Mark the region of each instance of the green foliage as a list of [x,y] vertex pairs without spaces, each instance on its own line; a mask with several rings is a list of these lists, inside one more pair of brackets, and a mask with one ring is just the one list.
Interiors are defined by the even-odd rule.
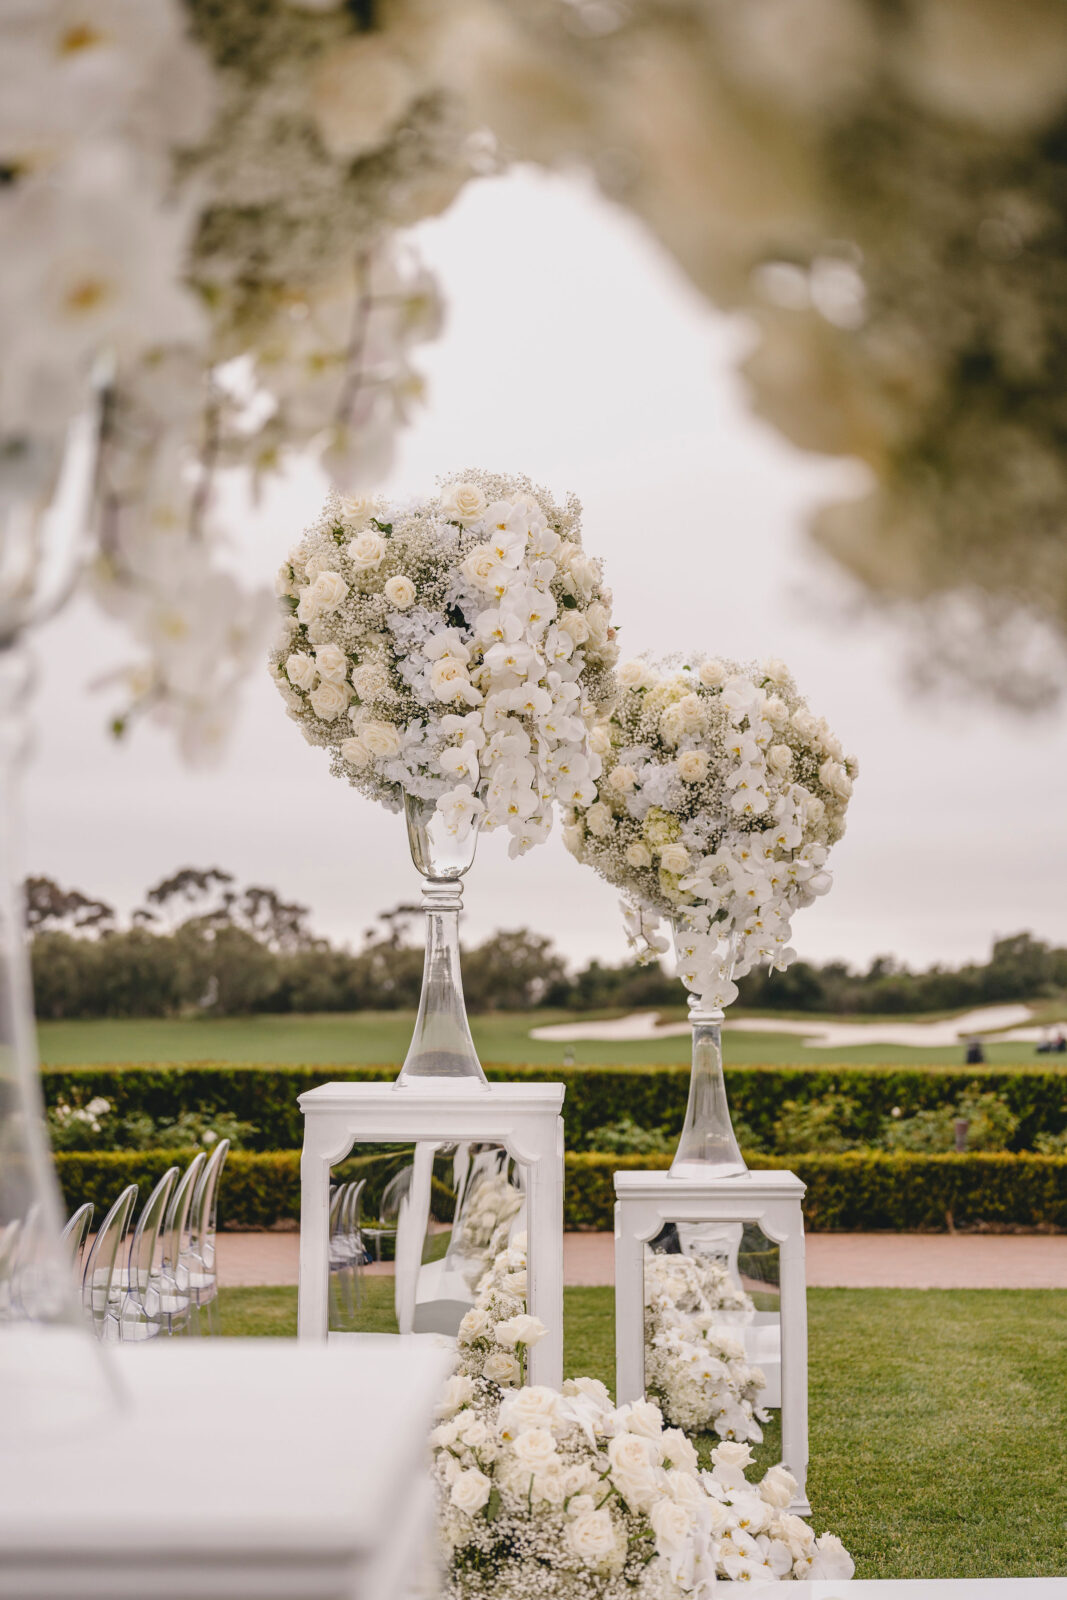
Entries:
[[[996,1094],[1018,1122],[1010,1145],[1015,1150],[1033,1148],[1038,1134],[1059,1134],[1063,1129],[1067,1076],[1061,1071],[1038,1069],[984,1073],[977,1082],[972,1072],[868,1067],[736,1067],[725,1070],[733,1121],[744,1149],[776,1150],[776,1127],[788,1102],[804,1105],[837,1096],[851,1108],[845,1136],[867,1145],[878,1142],[895,1106],[905,1118],[927,1110],[954,1117],[963,1097]],[[344,1067],[257,1065],[203,1062],[190,1065],[99,1066],[43,1069],[42,1078],[47,1103],[85,1103],[92,1095],[106,1098],[121,1116],[142,1110],[158,1120],[207,1106],[256,1126],[248,1147],[266,1150],[298,1148],[304,1135],[297,1096],[325,1080],[380,1081],[395,1078],[396,1067]],[[594,1130],[626,1119],[673,1142],[682,1128],[688,1093],[689,1068],[511,1067],[486,1065],[487,1076],[499,1080],[523,1078],[565,1083],[564,1114],[568,1147],[576,1151],[595,1148]]]
[[[1020,1154],[921,1155],[909,1153],[849,1152],[760,1158],[760,1168],[792,1168],[808,1186],[803,1208],[808,1231],[942,1231],[947,1228],[994,1224],[1036,1228],[1067,1229],[1067,1157]],[[567,1154],[565,1210],[568,1228],[604,1231],[613,1227],[613,1171],[631,1168],[663,1169],[670,1165],[670,1156],[617,1156],[592,1153]]]
[[116,1116],[108,1100],[95,1096],[82,1105],[61,1100],[46,1113],[49,1135],[54,1150],[102,1151],[186,1149],[198,1145],[210,1146],[225,1137],[235,1150],[252,1140],[257,1131],[253,1123],[241,1121],[229,1113],[202,1107],[183,1111],[173,1117],[164,1116],[157,1119],[142,1108]]
[[590,1149],[607,1153],[628,1154],[669,1153],[673,1142],[670,1137],[659,1130],[652,1130],[641,1127],[628,1116],[624,1116],[615,1121],[590,1130],[587,1141]]
[[973,1085],[956,1103],[939,1110],[922,1110],[909,1117],[891,1115],[883,1124],[881,1143],[888,1149],[936,1152],[952,1151],[955,1147],[955,1125],[958,1118],[967,1121],[966,1146],[967,1151],[1000,1151],[1009,1148],[1016,1135],[1020,1119],[1012,1112],[1003,1095],[990,1091],[981,1092]]
[[797,1152],[820,1151],[831,1153],[853,1149],[861,1142],[854,1133],[859,1118],[856,1103],[846,1095],[830,1092],[820,1097],[802,1100],[792,1098],[784,1102],[773,1129],[773,1148],[780,1152]]

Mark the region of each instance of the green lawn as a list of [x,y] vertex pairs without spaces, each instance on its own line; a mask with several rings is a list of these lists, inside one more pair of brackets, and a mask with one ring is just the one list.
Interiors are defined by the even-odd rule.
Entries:
[[[41,1059],[47,1065],[218,1060],[236,1062],[306,1063],[343,1065],[400,1064],[410,1039],[415,1016],[410,1011],[339,1014],[258,1016],[212,1020],[113,1020],[42,1023],[39,1028]],[[639,1065],[686,1062],[688,1040],[684,1037],[637,1043],[580,1041],[570,1046],[530,1039],[530,1028],[577,1019],[571,1013],[547,1011],[504,1013],[472,1018],[472,1033],[485,1063],[560,1065],[568,1047],[579,1064]],[[726,1026],[726,1059],[733,1064],[783,1064],[870,1063],[963,1066],[963,1048],[920,1049],[873,1044],[837,1049],[809,1048],[797,1037],[732,1030]],[[1030,1045],[992,1045],[986,1048],[991,1066],[1027,1064],[1067,1068],[1067,1057],[1037,1056]]]
[[[1067,1392],[1067,1291],[950,1291],[816,1289],[809,1291],[811,1444],[810,1494],[816,1529],[838,1532],[855,1557],[858,1578],[911,1578],[1058,1575],[1067,1568],[1063,1490],[1065,1399]],[[566,1371],[613,1381],[613,1293],[607,1288],[572,1288],[565,1296]],[[223,1327],[227,1335],[294,1335],[295,1289],[232,1289],[221,1291]],[[380,1279],[369,1284],[376,1325],[390,1326],[391,1282]],[[775,1459],[776,1439],[768,1438],[760,1452],[762,1465]]]

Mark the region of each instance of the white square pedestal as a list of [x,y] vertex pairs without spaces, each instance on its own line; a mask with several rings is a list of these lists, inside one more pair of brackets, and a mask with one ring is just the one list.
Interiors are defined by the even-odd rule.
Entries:
[[801,1515],[810,1514],[805,1488],[808,1459],[806,1285],[802,1198],[806,1187],[795,1174],[783,1170],[753,1171],[731,1178],[672,1178],[667,1171],[619,1171],[614,1174],[615,1194],[616,1387],[619,1405],[644,1395],[644,1247],[669,1223],[755,1223],[779,1247],[781,1360],[782,1458],[799,1485],[791,1510]]
[[[464,1140],[502,1145],[524,1170],[528,1237],[528,1312],[544,1321],[548,1334],[528,1351],[528,1382],[561,1387],[562,1381],[563,1227],[563,1127],[561,1111],[565,1088],[562,1084],[514,1081],[456,1087],[455,1082],[430,1080],[417,1084],[331,1082],[300,1095],[299,1104],[305,1120],[301,1172],[301,1216],[298,1324],[300,1339],[325,1340],[328,1328],[330,1168],[345,1158],[356,1143],[404,1142],[428,1147]],[[429,1205],[429,1179],[424,1173],[425,1205]],[[425,1164],[416,1164],[417,1177]]]

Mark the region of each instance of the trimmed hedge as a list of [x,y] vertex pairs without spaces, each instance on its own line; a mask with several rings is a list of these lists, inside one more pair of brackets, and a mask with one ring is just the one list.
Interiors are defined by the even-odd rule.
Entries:
[[[875,1139],[882,1119],[897,1105],[907,1115],[953,1102],[972,1085],[1001,1094],[1020,1121],[1013,1144],[1018,1151],[1031,1148],[1038,1132],[1059,1133],[1067,1119],[1067,1070],[974,1071],[867,1066],[791,1067],[727,1067],[726,1078],[732,1114],[762,1141],[771,1142],[773,1125],[785,1100],[812,1100],[832,1091],[849,1096],[858,1106],[860,1137]],[[202,1107],[228,1112],[257,1126],[253,1147],[262,1151],[294,1149],[302,1144],[303,1128],[296,1096],[324,1081],[381,1081],[395,1078],[396,1067],[359,1067],[252,1065],[207,1062],[186,1065],[98,1066],[42,1070],[46,1103],[102,1095],[121,1113],[144,1111],[159,1119]],[[689,1067],[544,1067],[486,1066],[487,1075],[496,1081],[521,1077],[566,1084],[564,1111],[568,1146],[578,1150],[587,1149],[594,1129],[628,1115],[640,1126],[676,1135],[682,1127],[688,1090]]]
[[[923,1155],[921,1153],[851,1153],[758,1159],[760,1167],[791,1167],[809,1185],[803,1208],[810,1231],[941,1231],[953,1227],[995,1224],[1042,1229],[1067,1230],[1067,1157],[1024,1154]],[[220,1224],[227,1229],[264,1229],[299,1220],[299,1151],[289,1150],[268,1153],[232,1152],[220,1191]],[[68,1209],[88,1200],[105,1207],[129,1181],[149,1187],[176,1158],[172,1152],[57,1153],[55,1160]],[[569,1229],[608,1231],[613,1227],[614,1170],[666,1168],[670,1157],[616,1156],[597,1153],[569,1153],[566,1157],[565,1225]],[[355,1175],[366,1157],[344,1163],[345,1175]]]

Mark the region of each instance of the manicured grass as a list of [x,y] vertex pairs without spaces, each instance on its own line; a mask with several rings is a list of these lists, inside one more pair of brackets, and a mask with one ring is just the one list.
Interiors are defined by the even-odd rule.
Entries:
[[[863,1578],[1008,1577],[1056,1575],[1067,1569],[1067,1549],[1062,1496],[1064,1411],[1067,1392],[1067,1291],[958,1291],[814,1289],[809,1291],[811,1447],[809,1490],[817,1532],[830,1528],[844,1539]],[[614,1297],[608,1288],[572,1288],[565,1293],[565,1367],[568,1374],[587,1373],[613,1385]],[[294,1335],[296,1322],[294,1289],[229,1289],[221,1293],[223,1328],[228,1335]],[[367,1281],[375,1325],[391,1326],[391,1281]],[[762,1465],[775,1458],[777,1439],[769,1436],[759,1453]]]
[[[39,1028],[40,1057],[45,1065],[211,1061],[372,1065],[401,1063],[410,1040],[414,1018],[410,1011],[291,1015],[217,1019],[110,1020],[42,1023]],[[589,1018],[571,1013],[546,1010],[472,1017],[474,1040],[483,1061],[504,1064],[560,1065],[568,1049],[578,1064],[640,1065],[685,1063],[689,1054],[685,1036],[647,1042],[578,1041],[571,1045],[530,1039],[531,1028]],[[916,1049],[875,1043],[836,1049],[808,1048],[799,1037],[732,1030],[726,1025],[726,1056],[731,1064],[789,1064],[868,1063],[962,1066],[964,1053],[960,1046]],[[990,1066],[1022,1064],[1067,1067],[1067,1058],[1036,1055],[1031,1045],[990,1045],[986,1050]],[[662,1015],[678,1021],[684,1014],[680,1008]]]

